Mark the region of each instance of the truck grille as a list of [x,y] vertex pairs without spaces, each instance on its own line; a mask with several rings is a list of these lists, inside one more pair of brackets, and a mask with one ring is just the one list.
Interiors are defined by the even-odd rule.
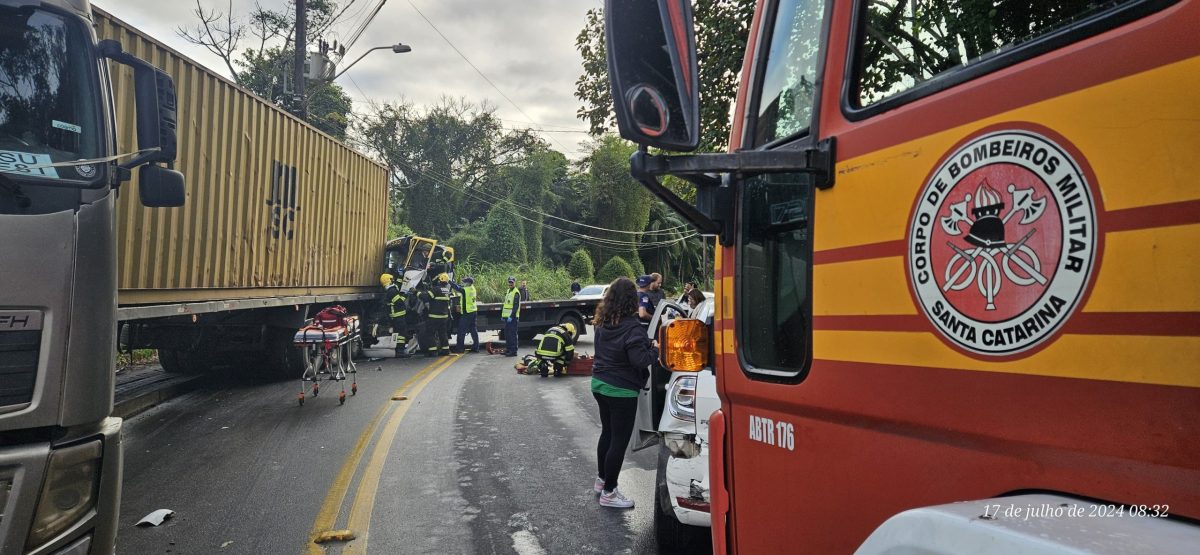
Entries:
[[0,332],[0,409],[7,406],[23,404],[31,402],[37,374],[41,331],[36,330]]

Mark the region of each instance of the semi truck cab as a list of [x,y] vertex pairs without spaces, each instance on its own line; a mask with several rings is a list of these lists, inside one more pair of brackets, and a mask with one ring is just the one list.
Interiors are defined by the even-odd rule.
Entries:
[[[114,549],[121,479],[121,420],[109,417],[112,409],[116,299],[115,199],[121,184],[139,171],[139,195],[146,206],[177,206],[183,203],[183,176],[169,167],[175,152],[174,91],[170,78],[108,41],[97,43],[87,0],[63,1],[0,0],[0,237],[0,387],[0,553],[63,554],[108,553]],[[107,60],[133,67],[137,84],[139,151],[117,153]]]

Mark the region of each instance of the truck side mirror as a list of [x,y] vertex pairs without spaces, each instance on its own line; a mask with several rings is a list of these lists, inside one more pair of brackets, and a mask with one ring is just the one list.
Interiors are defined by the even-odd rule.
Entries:
[[171,163],[175,161],[177,154],[177,139],[176,134],[177,122],[175,89],[172,78],[167,74],[155,67],[146,64],[135,66],[135,93],[137,109],[137,134],[139,151],[159,147],[157,155],[148,161],[154,162]]
[[176,142],[176,101],[175,88],[171,77],[154,66],[124,51],[117,40],[107,39],[98,42],[98,49],[101,55],[134,69],[134,80],[137,122],[138,150],[143,151],[158,149],[152,152],[142,152],[121,167],[132,168],[151,162],[173,163],[177,153]]
[[687,0],[605,0],[607,63],[619,133],[622,137],[642,145],[678,151],[692,151],[699,145],[699,112],[698,71],[691,3]]
[[185,205],[185,198],[184,177],[182,173],[156,164],[147,164],[140,169],[138,186],[141,203],[147,207],[178,207]]

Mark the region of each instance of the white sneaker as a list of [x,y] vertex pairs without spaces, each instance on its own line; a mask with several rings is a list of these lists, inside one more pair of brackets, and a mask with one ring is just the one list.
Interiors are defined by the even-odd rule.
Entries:
[[598,494],[602,493],[605,481],[601,478],[597,477],[594,484],[594,493]]
[[610,492],[602,492],[599,498],[599,504],[602,506],[616,508],[632,508],[634,505],[634,501],[624,496],[617,488]]

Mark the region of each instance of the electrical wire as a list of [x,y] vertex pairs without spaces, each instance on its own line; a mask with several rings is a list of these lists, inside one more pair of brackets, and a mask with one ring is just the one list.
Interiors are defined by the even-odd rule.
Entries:
[[[619,248],[630,248],[636,250],[642,250],[655,249],[680,243],[700,235],[697,231],[690,231],[685,235],[665,240],[638,243],[634,241],[626,241],[597,237],[578,232],[563,229],[543,222],[539,222],[517,211],[515,207],[506,210],[521,219],[541,225],[545,228],[576,239],[599,246]],[[474,198],[494,207],[497,205],[479,197],[471,191],[429,175],[433,172],[416,168],[405,162],[399,163],[415,173],[424,175],[436,183]]]
[[[469,66],[508,102],[535,127],[540,126],[537,122],[523,110],[489,78],[456,46],[440,30],[434,23],[422,13],[411,0],[407,0],[408,3],[418,14]],[[553,141],[561,147],[564,151],[575,152],[558,141],[556,137],[550,136]]]
[[351,36],[344,44],[347,52],[349,52],[352,47],[358,40],[369,25],[378,14],[386,2],[386,0],[380,0],[370,14],[360,26],[353,32]]
[[[481,188],[473,190],[460,189],[454,185],[450,185],[453,177],[430,170],[419,170],[407,163],[400,162],[414,171],[435,177],[434,181],[468,194],[490,206],[505,200],[512,202],[514,206],[533,214],[602,232],[626,235],[650,236],[663,235],[674,235],[685,229],[690,229],[691,225],[685,224],[662,230],[638,231],[619,230],[589,225],[544,212],[532,207],[522,205],[503,196]],[[352,141],[362,148],[372,150],[371,146],[352,138],[348,134],[347,139]],[[370,123],[364,116],[351,112],[350,117],[357,118],[360,123]],[[361,88],[351,79],[351,83],[362,93]],[[373,107],[378,110],[378,106],[368,98]],[[487,195],[488,199],[480,198],[477,194]]]
[[[619,230],[589,225],[544,212],[532,207],[522,205],[502,195],[481,188],[463,192],[468,194],[475,193],[486,195],[489,199],[476,198],[490,205],[507,200],[519,208],[533,214],[569,223],[575,225],[603,232],[610,233],[645,236],[643,235],[672,235],[683,229],[689,229],[691,225],[685,224],[663,230],[643,231],[637,231]],[[452,182],[452,177],[430,170],[417,170],[439,178],[441,183]]]

